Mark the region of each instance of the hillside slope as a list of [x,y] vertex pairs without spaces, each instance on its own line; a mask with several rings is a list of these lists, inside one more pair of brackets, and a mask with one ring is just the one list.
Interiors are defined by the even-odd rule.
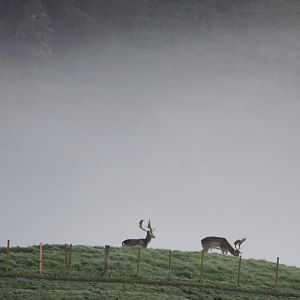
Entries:
[[[110,269],[108,277],[103,275],[104,247],[73,246],[70,255],[65,256],[65,250],[63,245],[45,245],[43,255],[43,271],[41,276],[38,271],[39,261],[39,248],[35,246],[24,248],[12,248],[7,272],[7,256],[6,249],[2,248],[0,254],[0,299],[300,299],[300,272],[298,268],[280,265],[279,270],[278,284],[276,290],[274,284],[276,264],[270,262],[253,260],[242,260],[240,280],[240,286],[236,287],[238,264],[238,258],[214,254],[205,254],[203,280],[199,284],[200,272],[200,252],[192,252],[172,251],[170,264],[170,250],[150,249],[142,250],[140,256],[139,274],[137,264],[138,250],[133,248],[125,249],[113,247],[110,251]],[[172,268],[169,274],[169,264]]]

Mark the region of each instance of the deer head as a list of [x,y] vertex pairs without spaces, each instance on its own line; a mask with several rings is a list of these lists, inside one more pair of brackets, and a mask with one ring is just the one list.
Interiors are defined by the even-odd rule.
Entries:
[[148,225],[146,228],[143,228],[143,221],[145,220],[140,220],[139,224],[139,228],[142,229],[142,230],[147,232],[147,237],[155,238],[155,235],[153,233],[155,229],[156,228],[152,228],[151,225],[150,219],[149,218]]
[[234,256],[238,256],[243,253],[238,250],[236,248],[234,251]]

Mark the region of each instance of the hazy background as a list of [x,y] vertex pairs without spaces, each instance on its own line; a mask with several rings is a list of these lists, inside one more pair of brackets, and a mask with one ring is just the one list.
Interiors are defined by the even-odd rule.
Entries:
[[226,237],[232,244],[238,238],[248,237],[243,246],[243,256],[274,261],[278,255],[282,263],[300,266],[299,214],[300,208],[300,117],[300,3],[296,1],[104,1],[69,1],[15,1],[1,1],[0,15],[0,234],[2,246],[9,238],[13,246],[44,243],[64,243],[120,246],[123,239],[146,236],[138,227],[138,220],[150,218],[156,230],[156,238],[149,247],[200,251],[202,238],[213,235]]

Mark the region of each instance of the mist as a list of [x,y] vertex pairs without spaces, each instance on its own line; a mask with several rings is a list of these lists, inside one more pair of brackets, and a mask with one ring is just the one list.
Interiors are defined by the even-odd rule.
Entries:
[[[227,7],[228,11],[215,7],[205,8],[206,23],[196,28],[186,23],[172,23],[172,18],[166,18],[171,6],[159,10],[158,23],[146,29],[133,26],[129,34],[122,22],[110,26],[105,35],[93,31],[88,40],[77,38],[58,43],[53,54],[46,59],[28,55],[23,45],[7,39],[1,58],[0,81],[0,202],[2,214],[0,221],[1,245],[9,238],[14,245],[29,245],[41,242],[120,246],[123,239],[145,236],[137,227],[140,219],[149,220],[156,229],[156,236],[149,247],[185,250],[201,250],[201,238],[212,235],[226,237],[232,244],[236,239],[247,237],[242,249],[243,257],[275,261],[278,255],[284,264],[300,266],[298,232],[300,226],[299,215],[300,108],[299,97],[300,61],[299,24],[289,17],[298,4],[283,13],[277,5],[262,17],[258,12],[268,10],[258,4],[250,9],[250,16],[244,15],[239,19],[233,7]],[[186,9],[187,21],[192,10]],[[218,16],[209,13],[217,10]]]

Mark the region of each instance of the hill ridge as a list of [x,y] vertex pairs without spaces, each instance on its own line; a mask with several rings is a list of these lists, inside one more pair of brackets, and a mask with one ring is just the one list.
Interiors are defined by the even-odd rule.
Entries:
[[[55,292],[55,299],[66,299],[61,295],[69,292],[72,286],[77,285],[83,286],[83,290],[92,295],[99,293],[114,298],[120,296],[124,288],[128,294],[124,299],[132,299],[131,295],[137,288],[141,291],[136,294],[151,300],[152,293],[159,293],[158,299],[164,299],[178,295],[180,299],[199,299],[205,295],[206,299],[238,299],[242,295],[243,299],[264,299],[267,294],[269,299],[299,299],[300,293],[300,268],[279,265],[279,272],[278,287],[274,286],[275,272],[275,264],[251,259],[242,260],[240,286],[236,284],[238,265],[238,258],[209,253],[204,256],[204,262],[203,281],[199,282],[200,274],[200,252],[194,251],[184,251],[172,250],[170,279],[169,275],[169,249],[145,249],[140,252],[140,270],[137,276],[137,268],[138,248],[126,248],[112,247],[110,251],[108,276],[104,276],[103,272],[104,254],[104,247],[82,246],[72,246],[71,261],[71,268],[67,269],[64,245],[47,245],[43,252],[43,271],[40,275],[38,271],[39,253],[38,245],[20,249],[16,247],[10,252],[9,271],[5,271],[6,259],[6,254],[3,247],[0,256],[0,285],[1,289],[0,298],[4,296],[8,299],[13,299],[16,293],[21,293],[23,299],[30,299],[25,295],[36,296],[39,290],[38,286],[43,286],[44,299],[53,299],[47,294],[54,285],[60,290]],[[83,299],[78,290],[78,295],[69,299]]]

